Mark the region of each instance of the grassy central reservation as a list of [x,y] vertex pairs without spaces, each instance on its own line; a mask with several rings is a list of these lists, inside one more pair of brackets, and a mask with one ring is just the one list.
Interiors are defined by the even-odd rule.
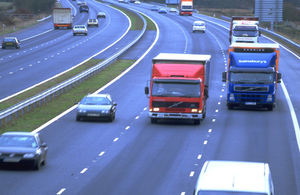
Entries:
[[[75,102],[79,102],[83,97],[89,93],[93,93],[112,80],[133,64],[136,60],[118,60],[93,77],[68,91],[53,99],[49,102],[23,115],[0,128],[0,133],[11,131],[32,131],[63,112],[73,106]],[[0,103],[0,110],[3,110],[50,88],[92,67],[104,60],[94,59],[89,60],[89,61],[57,78],[51,80],[19,95]],[[141,30],[144,24],[141,18],[132,12],[121,8],[117,8],[126,14],[130,19],[132,23],[131,30]],[[147,30],[156,30],[155,26],[149,18],[142,16],[146,19],[147,25]]]

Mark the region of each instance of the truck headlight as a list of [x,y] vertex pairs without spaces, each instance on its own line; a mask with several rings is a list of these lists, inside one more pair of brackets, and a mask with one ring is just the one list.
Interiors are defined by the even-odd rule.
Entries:
[[194,113],[198,111],[198,109],[191,109],[191,112]]
[[161,109],[158,108],[153,108],[153,111],[157,112]]
[[235,101],[235,99],[234,94],[229,94],[229,100],[231,101]]
[[266,102],[267,101],[268,102],[272,102],[273,100],[272,95],[268,95],[267,98]]

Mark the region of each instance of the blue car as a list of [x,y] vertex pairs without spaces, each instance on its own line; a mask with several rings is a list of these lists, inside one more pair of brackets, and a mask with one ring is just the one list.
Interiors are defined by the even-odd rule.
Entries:
[[160,8],[158,12],[161,13],[167,14],[167,10],[164,8]]

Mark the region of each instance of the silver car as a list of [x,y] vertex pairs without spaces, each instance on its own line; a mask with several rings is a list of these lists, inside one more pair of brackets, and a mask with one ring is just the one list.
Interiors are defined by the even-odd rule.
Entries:
[[105,118],[109,120],[111,122],[115,119],[116,109],[117,104],[114,102],[110,94],[89,94],[82,99],[78,105],[77,110],[76,117],[76,121],[80,121],[83,118],[91,118],[96,119]]
[[81,34],[88,35],[88,30],[86,26],[84,25],[75,25],[73,28],[73,35],[76,36],[74,35]]
[[41,166],[41,165],[45,165],[47,155],[48,147],[46,143],[44,143],[38,133],[22,132],[5,132],[0,137],[0,164],[16,164],[20,165],[21,164],[30,165],[34,167],[37,171]]

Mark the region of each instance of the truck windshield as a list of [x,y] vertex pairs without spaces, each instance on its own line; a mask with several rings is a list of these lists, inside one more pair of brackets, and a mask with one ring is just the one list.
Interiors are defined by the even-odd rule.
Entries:
[[274,82],[275,81],[274,77],[274,73],[269,73],[245,72],[230,72],[229,75],[229,81],[233,83],[237,83],[241,84],[245,83],[250,84],[270,84]]
[[238,192],[222,191],[198,191],[197,195],[267,195],[266,193],[262,193],[248,192]]
[[182,10],[192,10],[192,6],[182,6]]
[[236,30],[236,27],[233,31],[233,36],[240,37],[257,37],[259,33],[258,32],[257,30],[253,28],[254,29],[249,30],[251,29],[239,29],[237,28]]
[[196,83],[196,82],[189,83],[189,82],[180,83],[182,82],[154,82],[152,88],[152,96],[169,97],[200,97],[201,93],[200,92],[200,82]]

